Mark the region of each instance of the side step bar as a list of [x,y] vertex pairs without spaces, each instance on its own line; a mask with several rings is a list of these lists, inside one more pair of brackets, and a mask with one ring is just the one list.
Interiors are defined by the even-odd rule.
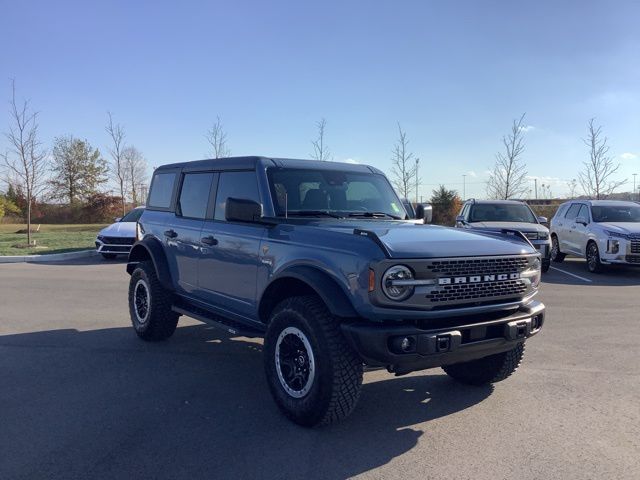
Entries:
[[176,313],[190,317],[200,321],[222,329],[235,336],[242,336],[250,338],[263,337],[265,332],[241,324],[232,320],[211,313],[203,309],[192,307],[187,308],[177,305],[173,305],[172,310]]

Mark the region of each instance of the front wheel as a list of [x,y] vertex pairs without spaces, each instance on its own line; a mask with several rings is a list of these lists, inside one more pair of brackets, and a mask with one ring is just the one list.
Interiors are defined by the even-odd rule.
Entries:
[[524,353],[524,343],[518,343],[516,347],[509,351],[470,361],[451,365],[443,366],[443,370],[451,377],[461,383],[479,386],[498,382],[507,378],[516,371],[522,360]]
[[347,417],[355,407],[360,393],[363,375],[363,362],[346,341],[340,329],[338,320],[327,309],[323,302],[316,296],[302,296],[285,299],[275,309],[271,316],[264,342],[264,366],[270,390],[278,406],[285,415],[294,422],[307,427],[332,423]]
[[597,244],[592,240],[587,246],[586,258],[588,271],[592,273],[601,273],[603,270],[603,266],[600,259],[599,250]]
[[550,267],[550,259],[543,259],[541,263],[541,269],[542,273],[545,273],[549,271]]

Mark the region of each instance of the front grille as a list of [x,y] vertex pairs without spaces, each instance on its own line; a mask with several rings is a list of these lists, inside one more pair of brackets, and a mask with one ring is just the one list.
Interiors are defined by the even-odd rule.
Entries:
[[469,259],[432,261],[427,267],[429,271],[435,274],[439,277],[448,276],[464,275],[468,276],[475,275],[484,275],[510,273],[520,273],[528,269],[529,261],[527,257],[507,257],[505,258]]
[[640,254],[640,240],[638,241],[632,241],[631,244],[631,253],[634,254]]
[[472,301],[480,299],[489,299],[493,297],[498,297],[521,296],[526,290],[526,284],[521,280],[507,280],[503,281],[473,284],[465,284],[443,285],[430,292],[427,297],[432,303],[441,302],[457,302],[467,300]]
[[102,239],[103,243],[107,244],[116,245],[132,245],[136,242],[134,237],[103,237]]
[[640,255],[627,255],[626,257],[626,261],[629,263],[636,264],[640,264]]

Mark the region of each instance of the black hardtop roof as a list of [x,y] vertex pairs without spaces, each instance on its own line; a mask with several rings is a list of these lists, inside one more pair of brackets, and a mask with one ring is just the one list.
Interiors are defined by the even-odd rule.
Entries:
[[168,169],[180,169],[188,171],[207,170],[240,170],[255,169],[258,167],[274,167],[298,169],[308,169],[335,170],[355,172],[377,173],[381,174],[382,172],[376,168],[362,164],[346,163],[342,162],[324,161],[300,159],[276,158],[257,156],[244,156],[242,157],[230,157],[215,159],[208,159],[176,163],[163,165],[157,168],[156,171]]

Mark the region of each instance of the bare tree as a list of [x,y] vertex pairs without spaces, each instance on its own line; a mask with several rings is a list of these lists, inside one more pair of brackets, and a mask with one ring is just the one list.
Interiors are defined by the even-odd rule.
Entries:
[[205,137],[211,146],[213,158],[223,158],[231,155],[231,150],[226,146],[227,136],[223,128],[220,118],[218,117],[210,130],[207,131]]
[[2,156],[3,162],[8,174],[25,193],[27,210],[26,218],[27,222],[27,243],[31,246],[31,223],[32,205],[36,198],[41,195],[46,187],[46,174],[48,170],[47,153],[38,137],[38,112],[32,111],[29,106],[29,100],[24,100],[19,106],[16,98],[15,81],[12,81],[12,95],[10,103],[10,128],[5,134],[9,144],[9,148]]
[[412,189],[420,183],[418,176],[418,160],[413,153],[408,151],[408,141],[406,133],[402,129],[398,122],[398,128],[399,136],[392,152],[392,173],[393,177],[392,182],[403,198],[409,199],[411,194]]
[[496,161],[492,172],[487,183],[487,193],[490,198],[495,199],[508,199],[525,195],[528,190],[526,165],[523,162],[521,157],[524,151],[524,137],[525,127],[524,123],[525,113],[518,119],[513,121],[510,133],[502,138],[502,142],[504,147],[504,152],[498,152],[496,155]]
[[128,178],[128,172],[126,162],[123,153],[126,147],[125,140],[125,133],[123,127],[119,124],[114,125],[111,112],[108,112],[109,121],[105,128],[111,139],[112,145],[108,149],[111,156],[110,172],[118,187],[121,198],[122,210],[122,217],[126,212],[126,190]]
[[324,141],[325,131],[326,125],[326,121],[323,117],[320,121],[316,122],[318,133],[317,139],[312,141],[314,151],[310,155],[312,159],[323,161],[330,161],[330,152]]
[[124,162],[125,162],[127,173],[127,178],[129,182],[129,190],[131,197],[130,197],[134,207],[139,205],[143,197],[142,195],[143,185],[146,185],[147,175],[147,165],[146,160],[140,151],[132,146],[126,146],[123,151]]
[[618,171],[620,164],[616,164],[612,157],[608,156],[609,148],[607,144],[607,137],[602,135],[602,127],[594,124],[595,118],[589,119],[587,138],[583,140],[589,149],[589,160],[584,162],[584,170],[579,173],[579,180],[583,190],[586,195],[592,198],[599,199],[605,198],[614,192],[617,188],[626,183],[626,180],[618,181],[612,180],[611,177]]
[[568,182],[569,192],[569,196],[568,198],[572,199],[576,198],[576,196],[578,184],[577,180],[575,178]]

